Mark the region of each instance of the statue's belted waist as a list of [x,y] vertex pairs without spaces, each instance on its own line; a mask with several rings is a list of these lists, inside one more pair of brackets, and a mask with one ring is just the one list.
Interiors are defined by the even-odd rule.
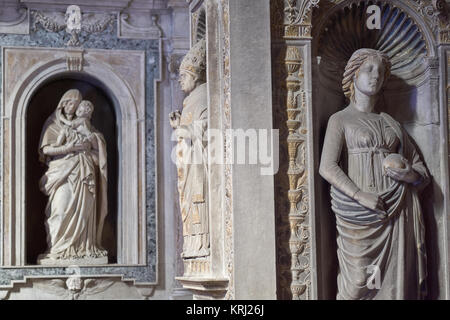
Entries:
[[360,154],[367,153],[371,155],[376,154],[383,154],[387,153],[389,154],[394,152],[385,148],[375,147],[373,148],[356,148],[348,149],[348,153],[351,154]]

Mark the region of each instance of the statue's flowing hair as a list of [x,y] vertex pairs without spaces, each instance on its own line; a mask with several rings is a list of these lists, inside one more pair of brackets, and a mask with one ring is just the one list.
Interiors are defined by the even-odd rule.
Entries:
[[391,74],[391,63],[387,55],[377,50],[364,48],[358,50],[354,52],[349,60],[346,65],[343,77],[342,84],[343,91],[346,98],[352,101],[354,100],[354,75],[358,76],[358,73],[361,66],[369,57],[375,57],[380,59],[384,65],[385,69],[384,80],[384,85]]

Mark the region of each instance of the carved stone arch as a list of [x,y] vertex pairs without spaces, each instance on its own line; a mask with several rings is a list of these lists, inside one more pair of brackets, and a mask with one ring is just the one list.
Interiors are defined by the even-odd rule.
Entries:
[[[74,74],[81,76],[87,76],[100,82],[105,90],[119,103],[113,105],[120,118],[132,120],[142,117],[139,113],[136,103],[132,95],[128,84],[121,79],[120,75],[108,70],[107,66],[100,63],[95,68],[85,67],[83,71],[67,71],[66,60],[59,59],[54,61],[46,63],[34,70],[29,71],[29,73],[24,75],[24,81],[20,83],[13,91],[13,98],[10,118],[22,118],[26,112],[29,101],[42,84],[54,77]],[[114,89],[122,89],[127,88],[128,94],[124,95],[116,95]],[[124,108],[123,105],[131,106],[133,108]]]
[[[88,50],[81,54],[79,71],[68,70],[68,57],[70,53],[63,49],[52,50],[36,48],[4,48],[5,59],[22,59],[24,65],[14,75],[12,71],[6,71],[3,96],[4,102],[3,117],[8,120],[3,122],[3,174],[6,179],[2,179],[3,194],[2,209],[3,215],[7,216],[8,226],[2,226],[5,232],[3,250],[1,265],[20,266],[25,265],[25,190],[26,178],[25,174],[26,134],[27,121],[26,117],[28,105],[33,96],[44,84],[53,79],[74,76],[87,79],[94,79],[111,98],[116,115],[117,127],[119,175],[118,206],[117,256],[118,264],[136,265],[146,263],[145,204],[145,176],[139,173],[145,171],[145,91],[140,85],[135,85],[131,77],[124,70],[120,70],[121,61],[125,56],[125,52],[118,53],[118,57],[105,56],[104,50]],[[143,51],[126,52],[127,57],[142,66],[145,64]],[[136,81],[144,83],[144,74],[140,73]]]
[[[317,25],[313,26],[312,55],[318,58],[320,77],[321,83],[330,89],[341,92],[340,84],[345,66],[352,53],[358,49],[365,47],[379,50],[385,53],[390,59],[392,63],[392,74],[407,84],[413,86],[419,86],[426,80],[429,67],[427,60],[435,56],[434,42],[431,32],[423,21],[416,21],[416,12],[401,2],[347,0],[340,3],[323,12],[318,9],[317,14]],[[381,8],[381,29],[370,29],[365,25],[368,18],[367,8],[374,3]]]
[[356,5],[357,6],[365,5],[366,7],[370,5],[378,5],[384,8],[389,7],[392,9],[396,8],[409,17],[419,30],[426,44],[428,57],[435,57],[437,53],[435,47],[437,43],[436,35],[428,21],[434,13],[429,11],[434,9],[430,6],[424,6],[421,2],[423,1],[385,0],[373,0],[369,1],[357,0],[321,0],[317,7],[313,11],[313,25],[312,29],[313,45],[313,51],[317,45],[318,41],[320,41],[321,35],[332,17],[341,11]]

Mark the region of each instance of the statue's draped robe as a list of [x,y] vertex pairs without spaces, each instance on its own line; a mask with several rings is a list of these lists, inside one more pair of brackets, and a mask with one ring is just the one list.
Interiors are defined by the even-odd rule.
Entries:
[[[426,292],[426,262],[423,218],[417,192],[419,187],[423,187],[429,180],[427,170],[407,134],[395,120],[386,114],[367,114],[348,107],[330,118],[325,138],[320,169],[321,173],[331,184],[332,209],[336,216],[339,269],[337,299],[421,299]],[[421,177],[416,185],[396,181],[384,173],[382,163],[390,153],[400,153],[408,160],[412,167]],[[374,212],[362,206],[352,198],[358,190],[379,194],[386,205],[388,218],[382,219]],[[339,164],[342,149],[347,153],[348,166],[343,171]]]
[[66,129],[64,122],[60,120],[62,116],[60,112],[55,112],[47,121],[42,132],[39,150],[40,160],[48,165],[48,169],[40,182],[40,190],[49,197],[46,209],[47,242],[49,247],[45,258],[62,259],[93,258],[105,256],[107,252],[101,248],[101,238],[104,221],[107,211],[107,164],[106,143],[101,133],[93,131],[99,149],[92,149],[88,151],[75,152],[63,155],[49,157],[43,154],[43,148],[55,143],[61,131]]
[[183,108],[180,120],[180,127],[176,129],[177,143],[176,153],[178,177],[178,188],[180,200],[180,206],[183,224],[183,257],[185,258],[205,256],[209,254],[209,223],[207,205],[207,143],[205,136],[207,125],[207,89],[206,84],[201,84],[192,91],[183,103]]

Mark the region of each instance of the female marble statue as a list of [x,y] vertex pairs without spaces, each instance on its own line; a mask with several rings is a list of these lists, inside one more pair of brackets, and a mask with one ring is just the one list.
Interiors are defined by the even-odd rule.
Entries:
[[[426,292],[426,260],[423,218],[417,192],[428,183],[429,177],[426,169],[408,135],[397,121],[385,113],[376,113],[374,109],[381,89],[390,74],[390,63],[387,57],[379,51],[368,49],[360,49],[355,52],[348,62],[344,73],[343,88],[345,95],[350,101],[348,106],[330,117],[326,133],[319,172],[331,185],[332,209],[336,216],[339,269],[337,299],[421,299]],[[345,150],[347,165],[340,167],[341,151]]]
[[190,258],[203,257],[209,255],[209,224],[207,204],[207,144],[204,138],[207,127],[207,104],[206,71],[206,45],[205,40],[200,40],[188,53],[184,58],[180,66],[180,82],[182,90],[190,94],[184,99],[182,112],[172,112],[169,116],[171,126],[176,129],[175,133],[177,137],[176,161],[178,173],[178,187],[183,227],[183,249],[182,258]]
[[61,99],[54,113],[47,119],[41,135],[39,153],[41,161],[47,164],[48,169],[40,182],[40,190],[49,197],[46,209],[47,222],[46,220],[48,249],[46,253],[39,256],[38,262],[42,264],[62,264],[66,262],[82,264],[102,264],[107,263],[107,252],[101,248],[101,238],[104,220],[107,213],[107,163],[106,144],[102,134],[95,130],[90,123],[90,119],[94,106],[88,101],[81,101],[82,97],[78,90],[73,89],[66,92]]

